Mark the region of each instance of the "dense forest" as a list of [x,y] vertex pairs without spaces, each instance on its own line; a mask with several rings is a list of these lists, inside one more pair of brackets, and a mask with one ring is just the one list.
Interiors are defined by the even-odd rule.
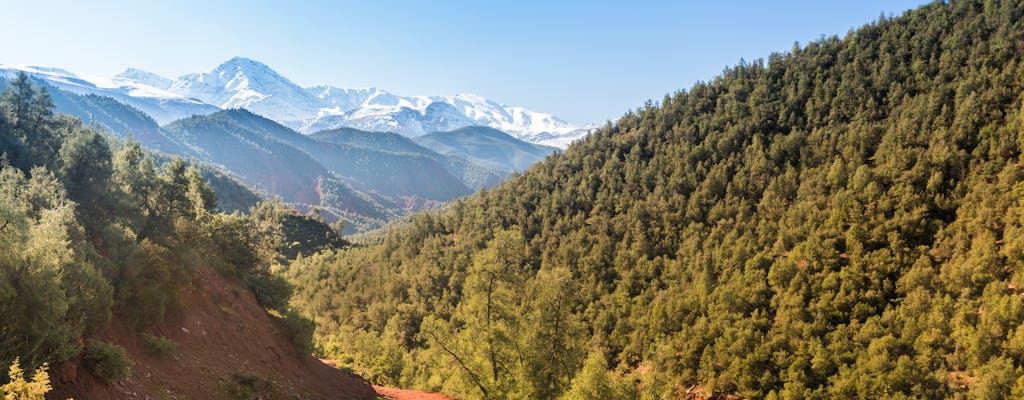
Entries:
[[503,184],[433,213],[421,214],[370,243],[296,259],[287,273],[297,289],[291,304],[316,321],[319,350],[375,382],[441,391],[465,399],[679,398],[688,395],[758,398],[1024,398],[1024,102],[1024,6],[1019,1],[966,1],[934,3],[894,18],[884,16],[842,37],[827,37],[759,61],[741,62],[713,79],[641,107]]
[[[312,233],[319,241],[309,245],[342,244],[335,233],[308,227],[312,218],[296,215],[278,202],[264,202],[250,209],[251,216],[218,211],[217,196],[199,168],[180,159],[151,154],[130,138],[123,142],[83,125],[79,119],[53,112],[53,102],[46,88],[35,85],[22,73],[0,93],[0,320],[0,366],[11,366],[11,375],[1,377],[0,394],[14,396],[45,393],[49,385],[39,367],[72,361],[107,383],[125,378],[132,364],[120,346],[93,338],[115,319],[129,324],[140,338],[160,349],[173,348],[174,342],[151,334],[150,328],[170,313],[178,310],[181,291],[193,284],[193,274],[202,267],[247,281],[262,304],[280,316],[300,346],[308,346],[309,325],[287,308],[290,286],[270,270],[289,251],[300,251],[284,240],[286,232]],[[256,199],[252,193],[226,176],[214,174],[236,206]],[[27,370],[38,379],[29,384],[21,374]]]

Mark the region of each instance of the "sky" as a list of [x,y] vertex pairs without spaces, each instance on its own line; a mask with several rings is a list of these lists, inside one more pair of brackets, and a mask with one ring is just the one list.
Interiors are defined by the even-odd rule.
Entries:
[[539,0],[508,1],[386,0],[339,1],[187,0],[160,1],[0,0],[0,63],[55,66],[83,75],[110,76],[129,66],[172,78],[191,73],[208,71],[232,57],[241,56],[260,61],[301,86],[325,84],[346,88],[377,87],[401,95],[451,95],[470,92],[507,104],[555,115],[575,124],[603,123],[662,96],[713,78],[742,58],[748,61],[791,50],[795,42],[805,44],[823,36],[840,35],[877,19],[880,15],[897,16],[926,2],[918,0],[738,1],[612,1]]

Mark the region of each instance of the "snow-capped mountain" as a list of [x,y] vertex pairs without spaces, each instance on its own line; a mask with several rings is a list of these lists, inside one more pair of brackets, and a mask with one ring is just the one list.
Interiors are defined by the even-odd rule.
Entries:
[[181,77],[170,86],[170,91],[183,96],[196,98],[224,109],[242,108],[280,122],[302,120],[314,116],[321,107],[321,100],[263,64],[246,58],[235,57],[220,65],[209,72],[186,75]]
[[173,80],[162,77],[156,74],[132,68],[127,68],[110,78],[116,82],[122,82],[126,84],[138,83],[166,91],[174,84]]
[[438,131],[449,131],[469,126],[485,126],[501,130],[525,141],[563,148],[588,132],[552,115],[507,105],[472,94],[461,94],[453,96],[400,96],[377,88],[345,89],[322,85],[306,88],[297,85],[264,64],[247,58],[234,57],[208,72],[186,75],[174,80],[141,70],[129,68],[109,78],[83,77],[64,70],[38,67],[0,66],[0,74],[11,75],[20,69],[59,88],[78,93],[92,93],[110,96],[143,110],[163,124],[194,114],[208,114],[221,109],[244,108],[307,134],[323,130],[347,127],[370,131],[393,132],[412,137]]
[[110,78],[81,76],[66,70],[51,67],[12,65],[0,65],[0,77],[9,79],[14,77],[19,71],[25,72],[34,78],[45,82],[57,88],[78,94],[93,94],[110,97],[141,110],[163,125],[186,116],[217,112],[219,108],[198,100],[175,94],[154,85],[162,83],[159,76],[142,71],[129,69]]

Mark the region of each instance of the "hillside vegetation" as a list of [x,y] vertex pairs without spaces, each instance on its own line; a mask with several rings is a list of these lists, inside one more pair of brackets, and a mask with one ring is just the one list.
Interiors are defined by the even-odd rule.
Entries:
[[298,289],[291,303],[318,323],[317,341],[324,352],[376,382],[441,391],[464,399],[643,398],[731,395],[753,398],[1024,398],[1024,168],[1021,157],[1024,140],[1024,6],[1018,1],[936,2],[895,18],[881,18],[840,38],[830,37],[727,69],[719,76],[631,112],[505,184],[393,228],[377,243],[297,259],[288,273]]
[[[19,366],[30,372],[43,365],[60,366],[60,387],[92,380],[106,387],[127,379],[131,385],[150,382],[151,374],[132,375],[133,361],[119,344],[146,342],[157,353],[176,353],[176,344],[153,331],[169,315],[185,320],[191,310],[183,308],[185,297],[192,297],[191,303],[220,308],[205,297],[203,283],[215,281],[232,288],[234,304],[248,304],[249,332],[260,332],[267,346],[263,351],[287,354],[286,362],[314,361],[307,356],[311,326],[286,305],[292,288],[270,269],[281,260],[281,252],[313,252],[285,244],[309,236],[306,246],[320,247],[341,244],[336,234],[311,218],[280,210],[280,203],[265,203],[252,210],[253,218],[237,213],[225,214],[216,209],[216,195],[198,168],[176,157],[159,164],[134,141],[120,142],[83,125],[77,118],[53,113],[53,103],[46,88],[34,86],[25,74],[20,74],[0,95],[0,340],[0,366]],[[346,385],[352,390],[346,397],[372,398],[369,388],[356,378],[340,377],[337,383],[316,386],[335,390]],[[227,396],[218,387],[195,382],[205,398]],[[317,392],[303,385],[301,378],[290,377],[287,383],[297,388],[286,392]],[[231,354],[241,364],[258,361],[253,354]],[[207,367],[204,383],[231,377],[217,376]],[[222,338],[235,333],[211,331],[211,336]],[[8,377],[19,386],[24,380],[18,374]],[[184,355],[197,349],[181,349]],[[200,369],[199,363],[186,367]]]

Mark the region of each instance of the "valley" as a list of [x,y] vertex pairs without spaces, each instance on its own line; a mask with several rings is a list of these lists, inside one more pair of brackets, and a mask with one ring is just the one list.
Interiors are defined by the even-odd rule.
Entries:
[[[108,80],[86,81],[65,70],[35,67],[0,68],[0,76],[10,78],[15,71],[23,71],[50,89],[56,110],[82,119],[121,139],[132,138],[148,148],[170,156],[180,156],[199,162],[234,178],[265,198],[278,197],[306,213],[315,210],[329,223],[343,222],[346,234],[369,231],[409,213],[438,207],[446,202],[495,185],[559,149],[528,143],[495,129],[465,126],[451,133],[436,132],[418,139],[425,145],[393,132],[366,131],[348,127],[334,128],[306,135],[295,131],[276,121],[294,125],[296,115],[316,114],[317,98],[256,61],[235,58],[207,74],[191,75],[175,82],[136,70],[128,70]],[[198,96],[225,109],[213,107],[179,107],[181,100],[170,92]],[[238,97],[253,90],[239,87],[244,80],[273,95]],[[160,100],[161,112],[147,114],[155,94],[171,97]],[[381,122],[376,125],[359,125],[372,129],[392,128],[408,134],[411,130]],[[158,119],[165,115],[186,116],[189,112],[199,114],[160,125]],[[234,78],[214,88],[213,77],[233,74]],[[523,133],[552,126],[520,127],[504,124]],[[465,125],[495,123],[461,117]],[[275,121],[238,107],[244,106],[275,117]],[[250,195],[245,203],[232,207],[243,210],[255,204]],[[306,98],[305,114],[292,108]],[[474,97],[478,101],[498,108],[497,103]],[[473,143],[481,139],[488,141],[485,148]],[[558,133],[570,128],[566,124],[556,126]],[[443,142],[426,137],[446,137]],[[275,101],[262,102],[264,96]],[[477,116],[481,111],[466,111]]]

